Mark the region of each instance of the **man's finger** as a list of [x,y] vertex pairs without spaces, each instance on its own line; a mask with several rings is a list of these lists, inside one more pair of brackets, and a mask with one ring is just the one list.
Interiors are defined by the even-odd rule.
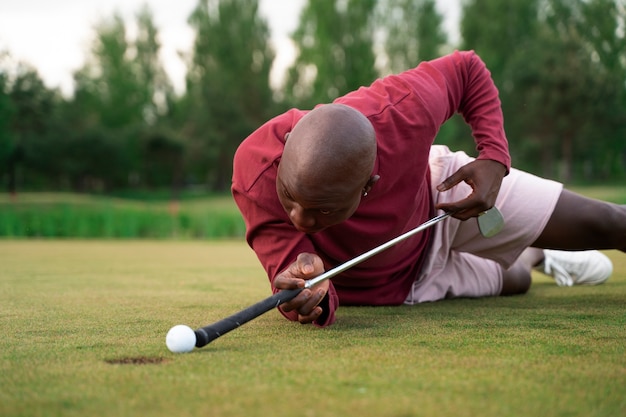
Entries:
[[458,184],[462,181],[463,181],[463,176],[459,174],[459,170],[445,180],[436,187],[439,192],[447,191],[448,190],[452,188]]
[[323,309],[320,307],[315,307],[311,313],[307,315],[303,315],[299,314],[298,319],[298,321],[302,324],[309,324],[313,322],[319,318],[323,312]]
[[296,264],[299,271],[302,275],[307,277],[315,272],[314,258],[312,254],[306,253],[302,253],[298,255]]

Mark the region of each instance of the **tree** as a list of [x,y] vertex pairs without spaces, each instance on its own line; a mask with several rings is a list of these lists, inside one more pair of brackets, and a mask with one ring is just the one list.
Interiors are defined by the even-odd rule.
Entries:
[[10,68],[8,62],[10,58],[8,52],[0,52],[0,178],[4,179],[4,175],[6,175],[7,190],[12,193],[15,193],[16,181],[15,165],[18,154],[16,143],[11,127],[11,120],[13,119],[14,109],[10,94]]
[[[163,140],[169,130],[162,124],[174,100],[172,85],[166,75],[158,56],[160,47],[157,28],[154,23],[152,13],[145,5],[136,15],[138,33],[134,41],[127,38],[125,23],[119,14],[103,19],[95,28],[96,33],[86,64],[75,75],[75,97],[68,103],[66,115],[74,127],[68,134],[65,172],[70,176],[73,187],[81,189],[92,188],[93,184],[99,184],[97,188],[127,187],[129,178],[134,178],[134,185],[146,185],[147,171],[153,172],[152,146],[149,138],[153,129],[163,129],[159,140]],[[107,155],[110,160],[109,169],[100,169],[100,164],[92,158],[97,157],[96,150]],[[87,166],[70,158],[79,158],[84,161],[94,161]],[[173,177],[179,174],[178,164],[175,172],[168,172],[165,176]],[[161,184],[149,183],[154,186],[169,185],[172,181]],[[86,180],[92,185],[84,186]],[[176,138],[169,138],[173,142],[177,142]]]
[[185,115],[182,132],[188,143],[187,161],[191,167],[191,174],[207,183],[211,189],[225,190],[230,187],[232,172],[232,159],[239,143],[270,115],[273,107],[272,92],[269,82],[269,74],[274,55],[269,43],[269,30],[266,21],[258,15],[258,0],[200,0],[188,21],[197,33],[188,69],[186,94],[177,112]]
[[[68,103],[66,115],[75,126],[65,140],[66,151],[63,155],[63,171],[72,187],[79,191],[126,186],[128,178],[139,171],[140,151],[136,133],[145,123],[144,115],[149,112],[151,106],[145,86],[141,85],[137,62],[137,54],[131,42],[127,39],[125,22],[118,13],[104,18],[95,26],[95,36],[84,66],[74,74],[75,90],[73,99]],[[96,148],[106,154],[109,159],[109,171],[100,172],[95,164],[92,168],[82,162],[92,160]]]
[[493,0],[474,0],[466,3],[461,27],[465,48],[474,48],[486,62],[501,93],[507,133],[516,166],[566,181],[583,178],[589,179],[609,176],[623,171],[625,152],[622,139],[624,132],[624,61],[614,56],[624,44],[623,24],[625,11],[617,6],[620,0],[543,0],[502,2]]
[[137,66],[134,70],[138,86],[142,96],[140,100],[143,105],[142,109],[144,121],[149,125],[154,125],[160,117],[166,114],[174,99],[174,91],[171,83],[159,59],[159,53],[161,46],[158,37],[158,31],[154,23],[153,13],[145,4],[136,16],[138,31],[137,37],[132,48],[134,57],[131,61]]
[[45,184],[49,181],[46,176],[54,162],[46,157],[46,152],[53,144],[49,139],[60,103],[61,99],[58,91],[48,89],[35,69],[26,63],[18,62],[12,73],[5,77],[5,87],[9,101],[7,117],[9,130],[8,134],[9,142],[7,159],[8,187],[10,192],[15,192],[17,184],[17,176],[18,170],[22,175],[25,184]]
[[176,199],[182,185],[184,144],[179,134],[170,127],[170,114],[176,101],[172,85],[164,70],[159,59],[160,43],[158,37],[158,31],[154,23],[152,13],[146,4],[136,16],[138,29],[138,34],[133,46],[135,70],[138,85],[142,94],[144,126],[138,134],[140,158],[140,163],[138,171],[142,185],[153,187],[171,186],[173,197]]
[[[616,103],[614,89],[607,82],[603,69],[581,50],[580,45],[571,39],[567,40],[560,39],[545,27],[541,43],[537,42],[515,53],[508,69],[512,86],[509,92],[511,98],[507,107],[510,113],[516,115],[508,124],[521,135],[511,145],[512,149],[529,164],[533,162],[541,162],[540,166],[535,165],[530,167],[545,176],[558,178],[564,181],[571,181],[574,177],[575,161],[585,161],[593,165],[593,152],[606,132],[602,122],[607,120],[606,108]],[[604,97],[601,103],[597,102],[597,97]]]
[[538,0],[469,0],[463,3],[462,17],[460,26],[462,39],[461,49],[473,49],[477,51],[487,65],[497,86],[502,88],[505,82],[503,75],[508,60],[512,52],[523,48],[536,37],[536,28],[538,16]]
[[119,14],[114,14],[112,18],[102,20],[96,27],[96,38],[93,43],[91,53],[84,67],[75,74],[76,90],[76,98],[83,100],[85,105],[91,110],[95,122],[109,128],[119,128],[144,121],[145,107],[150,104],[145,89],[139,82],[137,67],[132,56],[131,46],[127,40],[125,23]]
[[287,98],[294,105],[307,108],[319,103],[329,102],[337,97],[364,85],[370,84],[377,76],[373,46],[373,15],[375,0],[325,0],[321,1],[309,1],[301,14],[300,23],[293,36],[299,52],[295,62],[288,72],[288,79],[286,84]]
[[433,59],[441,55],[443,47],[447,42],[447,36],[442,27],[443,17],[436,11],[436,0],[382,0],[378,5],[379,25],[384,34],[384,49],[387,59],[386,72],[397,73],[416,66],[422,61]]
[[607,117],[596,121],[596,124],[602,123],[603,131],[609,130],[602,139],[606,146],[603,152],[603,157],[595,161],[596,168],[595,177],[598,177],[598,167],[602,167],[601,178],[624,178],[626,174],[626,146],[623,139],[626,135],[626,81],[626,62],[623,58],[626,51],[626,3],[622,0],[593,0],[579,3],[583,11],[583,20],[577,24],[578,29],[591,46],[592,60],[597,56],[607,75],[606,81],[610,86],[611,96],[617,93],[616,102],[612,103],[604,97],[599,97],[595,99],[603,102],[607,108],[603,115]]
[[[513,77],[511,96],[509,107],[516,113],[515,103],[525,102],[528,109],[519,119],[530,137],[528,141],[542,144],[542,172],[547,175],[555,176],[564,181],[579,179],[607,178],[624,173],[624,158],[626,151],[623,141],[626,110],[624,99],[624,63],[612,56],[624,43],[624,33],[617,29],[624,23],[624,13],[618,13],[617,2],[609,0],[581,1],[550,0],[543,3],[540,12],[538,39],[527,51],[520,50],[513,54],[514,60],[510,63],[508,71]],[[519,70],[523,66],[525,74]]]

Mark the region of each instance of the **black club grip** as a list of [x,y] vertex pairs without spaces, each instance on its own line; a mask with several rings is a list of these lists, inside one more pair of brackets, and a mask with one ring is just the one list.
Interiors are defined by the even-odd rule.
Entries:
[[300,288],[298,289],[280,291],[271,296],[232,315],[210,325],[195,330],[196,340],[196,347],[200,348],[206,345],[212,341],[271,310],[276,307],[293,299],[304,289]]

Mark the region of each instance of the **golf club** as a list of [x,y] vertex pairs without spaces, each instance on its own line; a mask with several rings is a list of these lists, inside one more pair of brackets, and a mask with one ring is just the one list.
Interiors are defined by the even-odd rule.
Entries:
[[[366,252],[306,282],[304,288],[280,291],[273,295],[230,316],[212,324],[195,330],[195,347],[203,347],[212,341],[237,328],[251,320],[295,298],[303,289],[310,288],[352,267],[410,237],[450,217],[453,213],[444,213],[430,219],[417,227]],[[486,237],[492,237],[502,229],[503,219],[499,211],[495,207],[478,216],[478,226],[481,234]]]

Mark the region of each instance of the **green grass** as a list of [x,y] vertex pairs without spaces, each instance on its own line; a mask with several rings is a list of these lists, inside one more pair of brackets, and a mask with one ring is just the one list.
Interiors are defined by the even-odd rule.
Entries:
[[0,415],[5,416],[377,416],[618,416],[626,413],[626,254],[607,252],[615,264],[615,274],[608,283],[595,287],[559,288],[539,274],[530,293],[524,296],[450,301],[395,308],[339,308],[337,324],[325,330],[287,322],[275,310],[185,356],[168,353],[163,340],[169,327],[181,323],[200,328],[268,296],[269,286],[254,254],[241,240],[215,242],[181,241],[145,241],[0,240],[0,324],[2,329],[0,371]]
[[566,186],[570,190],[590,197],[620,204],[626,204],[626,187],[622,186]]
[[[245,232],[245,225],[230,195],[204,196],[191,192],[183,195],[177,206],[172,206],[168,199],[169,194],[164,192],[144,193],[135,192],[116,196],[103,196],[66,193],[19,193],[16,198],[0,193],[0,238],[50,238],[149,239],[174,239],[178,240],[193,239],[242,237]],[[595,186],[591,187],[576,187],[572,189],[588,196],[626,205],[626,187]]]
[[245,231],[243,220],[230,196],[216,196],[201,198],[184,199],[175,206],[167,200],[136,199],[73,194],[69,193],[23,193],[12,199],[8,194],[0,194],[0,237],[11,238],[90,238],[123,239],[145,238],[156,239],[183,239],[241,237]]

